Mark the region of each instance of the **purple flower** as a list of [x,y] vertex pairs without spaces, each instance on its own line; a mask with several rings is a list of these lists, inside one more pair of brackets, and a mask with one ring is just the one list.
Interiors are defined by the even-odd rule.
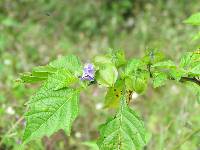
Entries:
[[95,72],[93,64],[85,64],[83,71],[83,76],[82,74],[81,80],[86,80],[93,81],[94,80],[94,76]]

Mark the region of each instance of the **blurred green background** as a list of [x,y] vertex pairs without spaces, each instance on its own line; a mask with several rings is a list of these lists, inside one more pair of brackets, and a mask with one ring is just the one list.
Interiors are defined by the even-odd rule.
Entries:
[[[33,66],[44,65],[54,59],[63,55],[74,54],[79,56],[83,63],[90,62],[94,56],[107,52],[110,48],[115,49],[124,49],[127,57],[141,57],[147,48],[153,48],[161,50],[170,58],[178,62],[180,57],[183,52],[196,49],[200,41],[191,41],[192,37],[196,33],[198,28],[183,24],[183,20],[193,13],[200,11],[200,0],[36,0],[1,0],[0,3],[0,150],[16,150],[20,148],[25,122],[22,117],[26,109],[25,103],[27,102],[37,85],[25,85],[19,84],[16,80],[21,72],[30,71]],[[149,87],[147,93],[143,95],[133,95],[132,105],[142,116],[148,129],[152,134],[152,138],[144,150],[172,150],[179,144],[183,146],[176,148],[182,150],[200,150],[200,132],[190,137],[193,132],[200,127],[200,106],[196,101],[195,95],[186,87],[180,83],[170,82],[166,86],[158,89],[153,89]],[[86,93],[81,94],[81,112],[73,127],[71,137],[67,137],[63,131],[59,131],[50,137],[45,137],[41,140],[32,141],[22,149],[31,150],[97,150],[94,142],[98,136],[98,126],[105,121],[110,112],[102,108],[105,94],[105,89],[99,89],[96,87],[92,87]]]

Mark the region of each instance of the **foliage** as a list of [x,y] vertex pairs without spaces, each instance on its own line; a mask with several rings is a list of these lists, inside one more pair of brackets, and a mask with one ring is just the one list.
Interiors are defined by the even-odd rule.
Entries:
[[[134,149],[138,150],[143,148],[147,143],[148,139],[148,135],[142,121],[135,111],[131,110],[128,105],[130,101],[130,97],[133,91],[139,94],[144,92],[150,80],[152,79],[154,88],[162,86],[166,84],[168,80],[174,80],[183,82],[190,81],[200,85],[198,78],[200,75],[200,55],[199,51],[189,52],[181,58],[180,64],[176,65],[173,61],[166,58],[160,52],[153,50],[149,50],[143,58],[137,59],[126,60],[124,52],[118,50],[104,56],[97,56],[94,60],[95,67],[91,67],[93,73],[95,68],[95,82],[89,78],[81,78],[81,64],[78,58],[72,55],[61,58],[50,63],[47,66],[39,67],[41,69],[34,69],[33,73],[28,76],[27,73],[21,77],[21,81],[30,83],[35,82],[35,77],[38,78],[44,77],[44,72],[46,78],[42,86],[31,99],[28,103],[29,109],[25,116],[27,123],[23,139],[25,143],[31,140],[42,137],[45,135],[49,136],[53,133],[60,129],[64,129],[67,134],[70,134],[71,127],[78,114],[79,106],[78,93],[89,86],[93,84],[97,83],[101,86],[107,87],[108,91],[105,100],[105,106],[109,108],[113,107],[118,109],[116,116],[100,127],[100,137],[98,141],[99,148],[103,150],[112,149],[130,150]],[[30,79],[24,78],[25,75]],[[51,72],[49,72],[49,67],[51,68]],[[83,74],[86,71],[84,67]],[[36,74],[33,79],[31,77]],[[44,80],[36,80],[40,82]],[[76,86],[72,84],[77,83]]]
[[[196,26],[200,26],[200,13],[198,13],[200,12],[196,13],[190,16],[188,19],[184,20],[184,24],[185,23]],[[199,32],[195,34],[193,38],[193,40],[196,40],[200,38],[200,32]]]
[[[86,0],[83,2],[78,0],[68,1],[51,1],[42,0],[38,1],[30,0],[15,1],[9,0],[2,0],[0,3],[0,29],[1,33],[0,38],[0,143],[0,149],[19,149],[23,135],[23,131],[25,127],[24,114],[26,110],[24,105],[27,101],[30,95],[35,95],[34,89],[38,88],[41,82],[45,82],[53,79],[48,79],[48,75],[54,74],[54,76],[65,73],[67,77],[61,75],[61,81],[55,89],[66,85],[76,89],[83,86],[79,79],[75,77],[68,83],[67,79],[72,73],[63,69],[58,70],[46,65],[50,60],[73,53],[80,57],[83,62],[87,62],[93,59],[97,55],[102,55],[110,47],[124,49],[127,57],[130,61],[132,56],[137,59],[144,55],[146,49],[153,48],[163,50],[166,56],[173,60],[178,67],[178,60],[183,52],[193,50],[199,47],[199,40],[190,41],[191,37],[196,33],[195,40],[198,36],[198,27],[185,25],[181,22],[190,14],[199,11],[199,0],[194,0],[190,2],[169,0],[168,1],[158,0],[153,1],[127,0],[120,1],[116,0],[95,1],[91,0]],[[181,142],[199,126],[199,106],[195,100],[194,93],[198,95],[199,87],[196,83],[192,84],[188,82],[188,89],[178,82],[181,75],[178,75],[176,70],[172,68],[168,75],[177,77],[177,81],[165,81],[166,85],[153,91],[150,85],[153,81],[152,79],[148,80],[148,85],[145,91],[138,95],[134,91],[131,99],[131,92],[127,91],[126,97],[129,103],[129,107],[133,106],[135,111],[141,114],[145,121],[145,125],[152,134],[153,138],[146,147],[146,149],[173,149],[175,143]],[[116,112],[109,107],[118,109],[121,92],[120,80],[117,79],[114,85],[117,90],[113,87],[99,88],[95,85],[91,86],[81,93],[80,112],[73,126],[70,137],[61,129],[50,137],[46,137],[28,142],[22,149],[34,150],[53,149],[57,150],[66,149],[72,150],[77,149],[89,149],[82,145],[82,141],[94,140],[98,137],[97,126],[104,122],[105,118]],[[199,134],[196,134],[186,141],[180,148],[181,150],[198,149],[199,141]],[[25,85],[19,84],[19,80],[15,80],[18,76],[19,72],[27,72],[32,69],[31,73],[23,74],[27,80]],[[124,77],[119,66],[126,64],[126,60],[114,65],[118,70],[118,77]],[[116,57],[109,56],[114,60],[124,56],[120,54]],[[92,150],[98,145],[88,143]],[[104,95],[105,99],[104,108],[102,105]],[[32,66],[45,65],[44,67],[34,67]],[[182,70],[179,70],[180,74],[182,74]],[[130,88],[136,88],[131,85]],[[103,110],[106,107],[108,111]],[[155,69],[151,66],[151,70]],[[53,73],[57,71],[57,75]],[[179,81],[183,82],[183,78]],[[107,92],[104,90],[108,88]]]
[[125,97],[123,95],[121,98],[121,105],[119,110],[114,118],[109,120],[104,124],[101,126],[100,131],[100,137],[98,143],[100,150],[111,150],[115,149],[128,150],[134,149],[138,150],[143,148],[146,144],[148,140],[148,135],[144,126],[143,122],[140,118],[136,113],[136,112],[132,110],[127,106]]

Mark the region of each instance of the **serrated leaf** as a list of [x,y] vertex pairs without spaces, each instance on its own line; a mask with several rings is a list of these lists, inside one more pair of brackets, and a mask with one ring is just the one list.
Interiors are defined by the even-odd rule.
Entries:
[[183,54],[180,61],[180,67],[185,67],[189,65],[191,61],[192,55],[192,53],[191,52],[187,52]]
[[184,74],[184,71],[176,68],[171,68],[169,71],[169,75],[171,78],[177,80],[175,81],[179,81]]
[[82,68],[80,60],[78,59],[79,58],[73,55],[69,55],[69,56],[62,57],[56,60],[52,61],[49,65],[52,67],[59,69],[65,69],[69,71],[76,76],[80,76],[82,73]]
[[29,72],[25,73],[24,73],[20,75],[20,79],[25,83],[36,83],[42,81],[47,80],[47,77],[44,77],[34,76]]
[[131,75],[134,73],[139,69],[144,69],[145,67],[144,63],[140,60],[138,59],[133,59],[129,61],[125,69],[125,75],[128,75],[126,76]]
[[190,16],[188,19],[184,20],[184,24],[185,23],[193,25],[200,25],[200,12],[196,13]]
[[113,63],[114,63],[116,67],[119,67],[125,64],[126,62],[125,54],[124,51],[120,50],[113,50],[111,54],[111,58]]
[[127,76],[125,79],[126,88],[129,90],[134,91],[137,93],[141,93],[144,92],[147,87],[149,76],[148,72],[147,72],[142,71],[138,72],[134,74]]
[[28,83],[35,83],[41,81],[47,80],[49,74],[53,74],[56,70],[56,69],[51,67],[47,65],[48,66],[44,66],[34,67],[31,73],[30,72],[21,74],[20,77],[23,82]]
[[186,69],[191,69],[189,68],[196,66],[199,62],[200,64],[200,55],[199,51],[196,51],[192,52],[188,52],[184,53],[182,57],[181,56],[180,67],[182,67]]
[[33,76],[48,77],[49,74],[52,74],[56,72],[56,69],[52,67],[47,65],[48,66],[42,66],[34,67],[32,70],[32,74]]
[[191,73],[198,75],[200,75],[200,61],[199,64],[198,64],[189,71]]
[[[147,144],[148,140],[148,134],[144,126],[143,122],[137,114],[136,112],[131,109],[125,104],[123,104],[114,118],[109,120],[104,124],[101,126],[100,131],[100,137],[97,143],[100,149],[101,150],[140,150]],[[122,97],[123,101],[125,101],[125,97]]]
[[148,51],[147,49],[145,53],[147,54],[143,57],[143,61],[147,64],[153,64],[164,60],[165,59],[165,55],[160,51],[153,49],[148,49]]
[[123,84],[122,86],[123,82],[121,80],[117,80],[114,86],[115,87],[113,87],[108,88],[108,90],[106,94],[104,104],[106,108],[117,108],[119,107],[120,99],[120,98],[122,94],[122,90],[123,86],[122,88]]
[[127,87],[127,89],[132,90],[130,91],[135,91],[135,92],[140,94],[140,93],[144,92],[144,91],[147,87],[147,80],[145,79],[143,79],[139,77],[133,76],[134,77],[129,77],[125,79],[125,83]]
[[67,70],[62,69],[58,69],[57,72],[49,76],[48,80],[49,84],[52,84],[52,86],[56,87],[52,90],[58,90],[65,87],[68,87],[77,81],[78,81],[78,77],[77,79],[72,73]]
[[180,67],[184,67],[183,68],[187,74],[187,76],[196,77],[194,76],[199,76],[200,74],[200,66],[199,68],[200,62],[200,55],[199,51],[196,51],[192,52],[188,52],[183,55],[181,59]]
[[163,72],[154,72],[153,75],[153,87],[156,88],[161,86],[165,84],[168,78],[167,74]]
[[29,109],[27,113],[25,115],[26,123],[26,127],[25,132],[23,138],[24,143],[25,143],[33,139],[40,138],[45,135],[49,136],[60,129],[63,129],[69,136],[71,128],[73,122],[77,116],[79,111],[79,96],[78,92],[74,90],[69,88],[65,88],[55,91],[54,92],[51,88],[51,84],[50,87],[47,82],[32,98],[30,102],[28,103]]
[[95,68],[98,69],[106,65],[114,65],[112,61],[110,56],[96,56],[94,59]]
[[107,64],[109,65],[106,65],[103,67],[97,72],[96,79],[99,84],[107,87],[111,87],[114,86],[114,85],[116,81],[118,76],[118,72],[115,66],[111,65]]
[[191,62],[193,53],[191,52],[187,52],[183,54],[180,61],[180,67],[184,67],[184,68],[188,66]]
[[152,67],[156,67],[167,68],[171,68],[176,67],[175,63],[170,60],[168,60],[164,61],[158,62],[152,65]]

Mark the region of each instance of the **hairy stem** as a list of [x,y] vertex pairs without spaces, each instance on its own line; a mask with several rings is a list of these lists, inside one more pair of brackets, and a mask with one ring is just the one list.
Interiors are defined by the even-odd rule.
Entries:
[[200,80],[199,80],[195,78],[185,77],[181,77],[180,82],[182,82],[189,81],[194,83],[200,86]]

